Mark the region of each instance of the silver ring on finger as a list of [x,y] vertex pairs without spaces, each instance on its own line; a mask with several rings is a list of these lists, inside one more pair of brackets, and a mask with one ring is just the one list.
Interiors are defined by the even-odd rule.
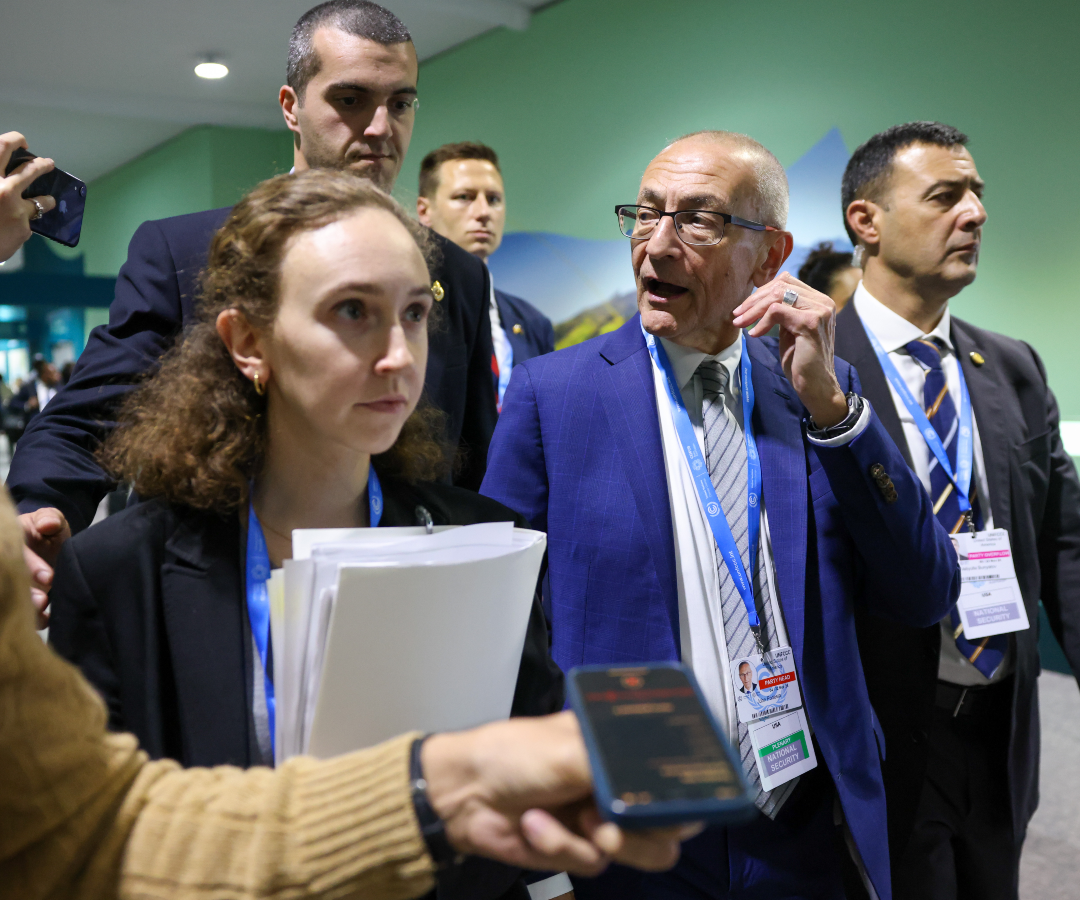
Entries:
[[30,198],[30,202],[35,206],[36,211],[34,215],[30,217],[30,221],[36,221],[42,218],[45,213],[45,209],[38,199],[34,198]]
[[788,289],[783,293],[783,303],[789,306],[794,307],[800,295],[794,290]]

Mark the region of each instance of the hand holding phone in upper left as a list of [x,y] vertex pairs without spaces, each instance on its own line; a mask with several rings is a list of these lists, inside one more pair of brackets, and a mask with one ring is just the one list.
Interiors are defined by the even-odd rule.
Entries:
[[[30,222],[55,208],[56,200],[48,195],[27,199],[22,198],[23,193],[35,179],[53,170],[55,165],[51,159],[36,157],[19,166],[7,175],[0,174],[0,263],[11,257],[31,235]],[[13,153],[20,148],[26,151],[27,145],[25,138],[16,131],[0,135],[0,173],[6,172]]]

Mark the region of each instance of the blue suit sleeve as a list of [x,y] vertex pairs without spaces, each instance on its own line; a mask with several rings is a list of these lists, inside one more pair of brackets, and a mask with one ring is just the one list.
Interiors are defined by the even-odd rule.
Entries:
[[174,261],[163,232],[155,221],[142,224],[131,240],[128,258],[118,276],[109,324],[93,330],[75,367],[70,382],[56,394],[18,442],[7,482],[20,514],[44,507],[57,507],[66,517],[74,533],[90,525],[100,500],[115,484],[94,459],[96,450],[113,425],[117,407],[143,374],[153,367],[181,329],[182,308]]
[[[834,448],[820,447],[814,448],[839,505],[842,517],[861,557],[865,560],[865,595],[871,611],[910,627],[928,627],[940,621],[955,604],[960,588],[959,564],[945,528],[936,519],[929,496],[874,413],[866,430],[848,444]],[[895,487],[896,499],[891,503],[871,474],[871,468],[880,463]],[[861,393],[857,375],[852,367],[846,367],[847,390]]]
[[515,367],[504,398],[503,407],[491,444],[486,473],[480,492],[498,501],[523,516],[535,530],[547,531],[548,484],[538,405],[530,365],[523,364]]

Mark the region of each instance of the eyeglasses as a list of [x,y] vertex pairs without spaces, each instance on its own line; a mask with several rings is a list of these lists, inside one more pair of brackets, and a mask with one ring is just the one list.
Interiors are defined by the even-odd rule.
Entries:
[[703,210],[684,210],[672,212],[664,212],[650,207],[620,205],[615,208],[621,233],[632,240],[647,240],[666,216],[672,217],[679,238],[685,243],[691,245],[714,245],[722,242],[725,227],[728,223],[758,231],[779,231],[776,227],[758,223],[725,213]]

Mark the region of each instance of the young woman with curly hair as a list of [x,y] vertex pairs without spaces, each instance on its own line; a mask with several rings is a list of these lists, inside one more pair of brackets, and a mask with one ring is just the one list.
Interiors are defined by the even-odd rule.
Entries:
[[[429,321],[435,306],[425,255],[425,234],[390,197],[350,173],[322,170],[277,177],[256,187],[233,211],[211,246],[198,321],[121,409],[118,426],[100,453],[105,465],[143,500],[66,542],[57,565],[52,596],[51,642],[61,654],[77,664],[106,699],[112,729],[133,731],[152,758],[169,757],[187,765],[272,763],[272,647],[259,637],[258,605],[248,597],[267,573],[251,566],[248,549],[263,540],[271,567],[291,556],[291,531],[298,528],[382,525],[450,524],[522,519],[493,500],[434,480],[447,470],[447,455],[439,440],[440,414],[422,403]],[[513,704],[513,714],[543,714],[562,706],[562,676],[550,659],[543,612],[535,601]]]

